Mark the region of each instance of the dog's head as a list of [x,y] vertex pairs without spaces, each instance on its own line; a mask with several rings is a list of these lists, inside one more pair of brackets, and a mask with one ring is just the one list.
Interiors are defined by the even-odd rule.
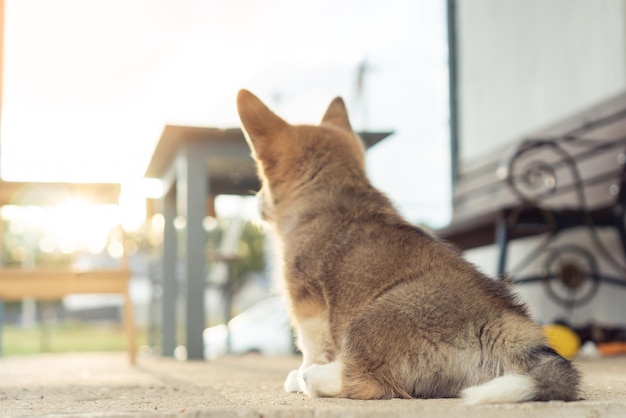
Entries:
[[240,90],[237,100],[238,110],[246,138],[251,148],[262,184],[261,194],[263,216],[269,220],[275,219],[284,211],[289,209],[290,203],[299,196],[320,187],[326,187],[356,177],[361,178],[365,176],[364,160],[364,149],[360,140],[352,131],[343,100],[339,98],[333,99],[319,125],[291,125],[275,114],[253,94],[246,90]]

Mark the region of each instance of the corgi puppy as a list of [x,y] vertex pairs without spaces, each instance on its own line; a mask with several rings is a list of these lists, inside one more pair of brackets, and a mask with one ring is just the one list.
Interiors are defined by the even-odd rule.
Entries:
[[505,284],[487,277],[462,258],[455,248],[403,219],[396,211],[386,196],[373,187],[366,176],[364,146],[351,127],[342,98],[332,100],[319,125],[291,125],[275,114],[249,91],[240,90],[237,100],[239,116],[261,179],[262,213],[280,242],[285,293],[291,319],[303,357],[301,366],[288,375],[284,387],[291,392],[302,392],[313,397],[338,397],[365,399],[463,397],[468,404],[555,400],[574,401],[578,397],[579,375],[571,363],[549,347],[542,331]]

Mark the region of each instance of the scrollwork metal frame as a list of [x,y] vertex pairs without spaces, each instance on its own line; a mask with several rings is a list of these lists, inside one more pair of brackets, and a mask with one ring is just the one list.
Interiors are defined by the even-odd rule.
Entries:
[[[620,119],[626,120],[626,110],[590,123],[567,135],[553,138],[533,138],[525,141],[505,154],[496,172],[517,200],[518,205],[504,212],[496,227],[496,241],[500,250],[498,273],[512,283],[519,284],[534,282],[542,283],[549,297],[561,306],[572,308],[587,304],[597,293],[600,283],[605,282],[626,287],[625,278],[613,276],[601,272],[599,257],[611,264],[615,270],[626,273],[626,229],[624,225],[626,208],[626,137],[605,140],[584,138],[592,130]],[[613,204],[601,212],[589,207],[585,192],[587,185],[578,165],[581,159],[614,149],[621,150],[623,158],[618,158],[618,164],[622,166],[620,173],[614,176],[619,185],[619,191]],[[530,222],[542,232],[543,238],[512,268],[506,269],[507,250],[511,235],[521,227],[528,227]],[[555,237],[563,231],[575,227],[585,227],[598,256],[581,245],[569,243],[558,246],[553,245]],[[598,227],[612,227],[617,230],[622,248],[620,262],[599,237]],[[553,208],[543,203],[548,199],[558,200],[558,196],[564,193],[573,194],[577,201],[571,209]],[[543,256],[544,262],[539,274],[516,277],[531,262]],[[562,170],[566,170],[568,182],[561,182],[559,174]],[[578,275],[576,279],[568,281],[567,274]],[[529,159],[532,153],[541,158]],[[573,149],[579,151],[576,155],[571,154]],[[563,266],[567,266],[568,271],[564,271]]]

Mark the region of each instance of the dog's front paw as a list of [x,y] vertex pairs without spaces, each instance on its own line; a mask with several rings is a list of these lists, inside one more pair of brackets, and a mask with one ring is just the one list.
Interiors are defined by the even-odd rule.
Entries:
[[342,364],[338,362],[333,362],[323,365],[313,365],[304,370],[302,374],[302,384],[304,393],[311,397],[334,397],[340,394],[342,387]]
[[300,382],[299,370],[296,369],[291,371],[288,375],[284,383],[284,387],[287,392],[294,393],[302,392],[303,391],[301,387]]

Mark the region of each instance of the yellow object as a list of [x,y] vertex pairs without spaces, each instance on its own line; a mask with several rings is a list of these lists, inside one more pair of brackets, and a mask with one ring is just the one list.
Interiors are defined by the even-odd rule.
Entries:
[[562,356],[569,359],[573,358],[577,353],[581,346],[581,341],[578,335],[573,330],[563,325],[552,324],[543,326],[544,333],[548,340],[549,345],[558,353]]

